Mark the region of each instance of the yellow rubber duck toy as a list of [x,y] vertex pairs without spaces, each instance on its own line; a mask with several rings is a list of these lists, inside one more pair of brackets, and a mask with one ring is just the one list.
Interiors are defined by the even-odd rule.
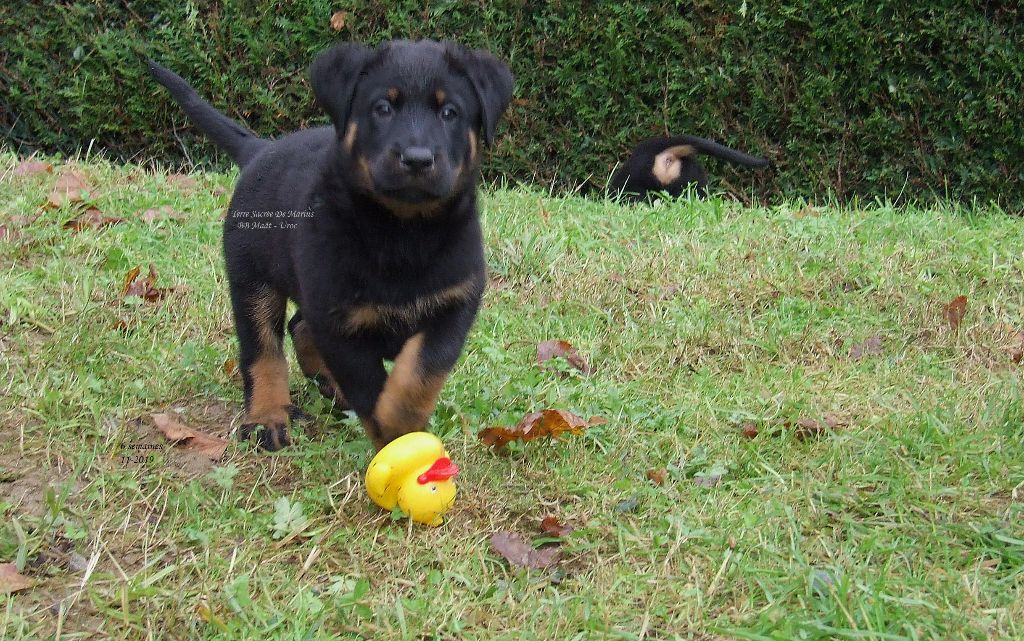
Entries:
[[442,515],[453,505],[456,494],[456,487],[452,478],[460,471],[449,457],[440,439],[428,432],[412,432],[399,437],[380,450],[371,461],[366,472],[365,483],[368,494],[375,503],[387,510],[392,510],[396,505],[413,520],[434,527],[441,525],[443,521]]

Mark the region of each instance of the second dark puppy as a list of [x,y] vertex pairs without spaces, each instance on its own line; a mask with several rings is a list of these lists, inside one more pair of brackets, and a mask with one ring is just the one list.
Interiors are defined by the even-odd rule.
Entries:
[[697,154],[707,154],[730,162],[752,167],[765,167],[770,161],[735,150],[710,140],[694,136],[682,135],[678,136],[650,138],[639,143],[625,162],[613,175],[608,188],[609,195],[621,194],[627,200],[640,200],[652,193],[666,192],[675,198],[692,186],[699,197],[706,197],[707,174],[696,158]]
[[[151,61],[150,70],[201,129],[242,167],[224,228],[224,253],[238,340],[247,414],[240,431],[241,438],[255,437],[262,448],[275,450],[288,445],[290,402],[287,364],[282,345],[287,299],[293,300],[300,309],[288,324],[302,372],[318,381],[322,392],[355,410],[377,449],[404,433],[424,429],[477,312],[486,281],[476,197],[480,153],[478,131],[489,145],[511,95],[513,79],[508,67],[483,51],[468,50],[451,43],[396,41],[372,49],[350,42],[321,53],[309,70],[317,102],[329,114],[334,126],[299,131],[275,141],[261,139],[211,107],[180,77]],[[384,360],[395,361],[389,375]]]

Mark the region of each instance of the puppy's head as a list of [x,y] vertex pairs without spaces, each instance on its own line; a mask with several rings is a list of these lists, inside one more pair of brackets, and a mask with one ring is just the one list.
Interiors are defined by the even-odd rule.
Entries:
[[496,125],[511,98],[513,78],[508,67],[484,51],[466,49],[452,43],[423,40],[387,42],[373,50],[353,42],[339,45],[321,54],[310,67],[311,81],[317,100],[330,115],[340,141],[339,150],[353,186],[396,212],[429,213],[472,185],[479,162],[479,137],[489,144],[493,141]]

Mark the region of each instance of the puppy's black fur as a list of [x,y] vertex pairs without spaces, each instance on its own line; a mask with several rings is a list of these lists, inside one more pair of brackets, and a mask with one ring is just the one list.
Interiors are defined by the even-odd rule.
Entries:
[[625,200],[642,200],[650,194],[665,192],[674,197],[679,195],[692,185],[699,197],[706,197],[707,175],[695,156],[701,153],[711,155],[730,162],[752,167],[765,167],[770,161],[729,148],[710,140],[694,136],[682,135],[680,136],[650,138],[639,143],[625,162],[613,175],[608,188],[610,195],[622,194]]
[[[356,412],[377,448],[405,433],[423,429],[475,318],[485,284],[485,269],[476,201],[479,159],[478,131],[489,145],[511,96],[513,79],[508,67],[485,52],[434,41],[396,41],[371,49],[355,43],[341,44],[319,55],[309,70],[317,103],[329,114],[334,126],[299,131],[274,141],[261,139],[214,109],[179,76],[151,61],[149,67],[154,78],[164,86],[198,126],[242,167],[224,227],[224,252],[237,333],[247,415],[239,436],[255,436],[262,447],[273,451],[289,444],[289,399],[287,364],[282,347],[286,301],[291,298],[300,309],[287,323],[302,372],[317,381],[322,393]],[[395,361],[390,375],[385,370],[384,359]]]

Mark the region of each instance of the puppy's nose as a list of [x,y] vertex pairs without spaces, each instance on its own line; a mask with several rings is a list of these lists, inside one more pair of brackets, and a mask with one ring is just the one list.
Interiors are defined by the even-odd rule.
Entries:
[[434,162],[434,155],[431,149],[424,147],[413,146],[407,148],[400,153],[400,161],[403,166],[413,171],[421,171],[430,168]]

